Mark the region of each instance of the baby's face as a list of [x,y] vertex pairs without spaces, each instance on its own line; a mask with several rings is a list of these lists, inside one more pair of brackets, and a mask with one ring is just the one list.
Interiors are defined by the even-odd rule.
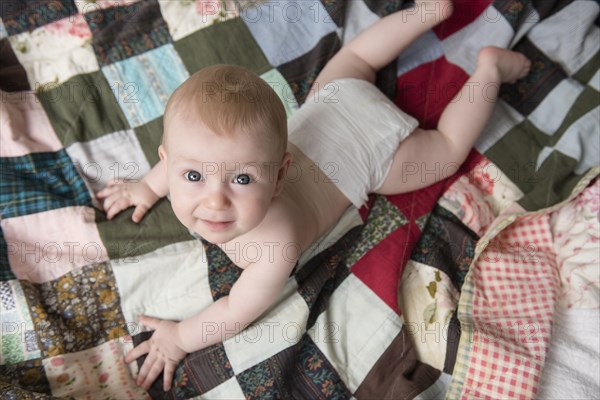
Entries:
[[229,136],[217,135],[203,124],[180,120],[170,122],[166,145],[161,151],[166,160],[169,190],[173,209],[177,217],[186,227],[212,243],[225,243],[253,229],[263,220],[277,191],[277,178],[281,160],[275,153],[273,146],[265,146],[250,135],[235,133]]

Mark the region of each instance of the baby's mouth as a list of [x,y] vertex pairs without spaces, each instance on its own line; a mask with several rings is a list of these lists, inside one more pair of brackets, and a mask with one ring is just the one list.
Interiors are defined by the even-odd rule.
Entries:
[[232,222],[234,221],[213,221],[201,219],[201,220],[210,230],[215,231],[221,231],[225,230],[234,223]]

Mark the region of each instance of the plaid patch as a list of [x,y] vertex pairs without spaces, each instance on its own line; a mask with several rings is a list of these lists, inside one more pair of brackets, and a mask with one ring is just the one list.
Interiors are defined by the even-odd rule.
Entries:
[[77,171],[74,164],[64,149],[56,152],[38,153],[32,153],[26,156],[0,158],[0,218],[4,219],[18,216],[31,214],[68,206],[85,205],[92,206],[92,200],[83,180]]
[[[461,378],[465,378],[461,395],[469,397],[512,398],[535,398],[550,336],[552,315],[560,284],[556,268],[556,256],[554,252],[548,214],[534,214],[520,218],[494,238],[474,264],[472,276],[474,284],[469,281],[469,288],[459,306],[459,319],[470,340],[459,352]],[[455,392],[448,395],[452,397],[457,396]],[[464,368],[465,360],[468,366]],[[453,385],[453,390],[459,389]]]
[[4,281],[11,280],[16,278],[11,270],[8,258],[8,247],[1,226],[0,227],[0,281]]

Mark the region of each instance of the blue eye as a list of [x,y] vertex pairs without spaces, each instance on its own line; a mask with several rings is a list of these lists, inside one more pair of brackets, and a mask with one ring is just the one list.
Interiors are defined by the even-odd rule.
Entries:
[[202,175],[199,172],[195,171],[189,171],[184,174],[184,175],[187,180],[193,182],[198,182],[202,179]]
[[242,185],[246,185],[250,183],[251,181],[251,179],[249,175],[245,174],[243,174],[236,176],[235,181],[235,182]]

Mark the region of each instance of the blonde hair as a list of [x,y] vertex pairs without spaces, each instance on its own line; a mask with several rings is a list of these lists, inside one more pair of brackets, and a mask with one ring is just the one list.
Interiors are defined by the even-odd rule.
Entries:
[[252,71],[242,67],[231,65],[218,64],[203,69],[190,76],[172,95],[167,104],[164,117],[164,123],[163,146],[166,142],[167,127],[172,119],[181,116],[191,115],[196,116],[211,130],[219,135],[230,135],[236,132],[251,134],[269,146],[275,145],[279,155],[283,156],[287,146],[287,121],[285,109],[281,101],[273,89],[268,84]]

